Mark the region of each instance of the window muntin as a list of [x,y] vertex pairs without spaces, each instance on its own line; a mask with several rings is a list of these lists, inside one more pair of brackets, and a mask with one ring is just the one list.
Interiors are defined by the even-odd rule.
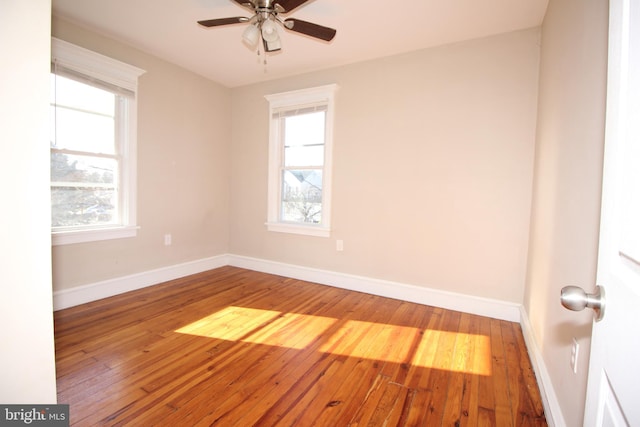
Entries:
[[330,230],[332,130],[333,124],[333,101],[336,85],[323,86],[323,87],[266,96],[270,103],[271,126],[270,139],[269,195],[268,230],[277,231],[328,237]]
[[137,228],[136,221],[136,103],[137,79],[145,71],[57,39],[52,38],[51,101],[50,105],[51,125],[50,141],[51,161],[52,243],[56,245],[135,236]]

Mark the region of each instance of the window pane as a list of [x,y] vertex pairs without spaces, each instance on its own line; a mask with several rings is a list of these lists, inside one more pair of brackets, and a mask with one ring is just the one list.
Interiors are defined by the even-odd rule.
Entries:
[[311,113],[293,116],[283,118],[285,156],[285,166],[322,166],[324,162],[325,120],[325,111]]
[[56,108],[52,106],[50,110],[51,130],[51,134],[50,139],[52,148],[66,149],[79,151],[110,154],[115,154],[115,118],[97,115],[80,111],[63,108]]
[[115,153],[115,108],[117,96],[107,91],[57,76],[52,85],[51,106],[50,111],[51,147],[82,151],[111,154]]
[[75,108],[81,110],[90,111],[109,116],[114,116],[114,99],[116,96],[114,93],[74,80],[51,73],[51,87],[50,99],[51,103],[63,106]]
[[117,182],[118,170],[118,163],[115,159],[66,154],[53,151],[51,154],[51,179],[52,183],[93,183],[108,184],[112,186]]
[[52,227],[67,227],[87,225],[105,225],[117,223],[116,205],[117,197],[115,189],[111,189],[98,187],[59,187],[54,184],[51,189],[52,215]]
[[322,170],[304,170],[287,170],[283,171],[282,180],[283,184],[282,191],[281,220],[283,221],[305,223],[320,223],[322,218]]
[[119,222],[117,212],[117,191],[116,186],[118,174],[118,161],[113,159],[65,154],[53,151],[51,155],[51,181],[52,227],[65,227],[89,225],[105,225]]

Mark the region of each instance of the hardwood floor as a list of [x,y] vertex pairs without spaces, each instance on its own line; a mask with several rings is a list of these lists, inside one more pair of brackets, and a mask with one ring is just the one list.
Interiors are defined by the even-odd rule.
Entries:
[[68,309],[55,312],[58,402],[70,404],[71,426],[113,425],[140,426],[313,426],[546,426],[541,399],[518,324],[334,288],[232,267],[222,268]]

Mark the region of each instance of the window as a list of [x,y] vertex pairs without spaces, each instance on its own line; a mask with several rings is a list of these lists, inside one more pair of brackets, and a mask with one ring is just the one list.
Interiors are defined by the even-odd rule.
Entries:
[[331,170],[334,96],[337,85],[328,85],[320,87],[265,96],[270,104],[270,146],[268,198],[268,230],[273,231],[328,237],[330,233],[331,193]]
[[57,39],[53,39],[50,106],[50,121],[52,237],[53,244],[65,244],[136,236],[136,101],[137,79],[144,71]]

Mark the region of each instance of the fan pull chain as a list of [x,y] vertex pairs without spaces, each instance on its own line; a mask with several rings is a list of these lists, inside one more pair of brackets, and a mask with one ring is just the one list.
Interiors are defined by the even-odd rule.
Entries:
[[262,61],[261,58],[261,51],[259,46],[257,50],[256,51],[257,55],[257,59],[258,65],[261,61],[264,67],[264,73],[267,73],[267,56],[265,51]]
[[267,73],[267,56],[265,51],[264,56],[262,60],[261,59],[261,53],[260,46],[258,46],[257,50],[256,48],[257,62],[259,65],[262,61],[262,63],[264,66],[264,73]]

